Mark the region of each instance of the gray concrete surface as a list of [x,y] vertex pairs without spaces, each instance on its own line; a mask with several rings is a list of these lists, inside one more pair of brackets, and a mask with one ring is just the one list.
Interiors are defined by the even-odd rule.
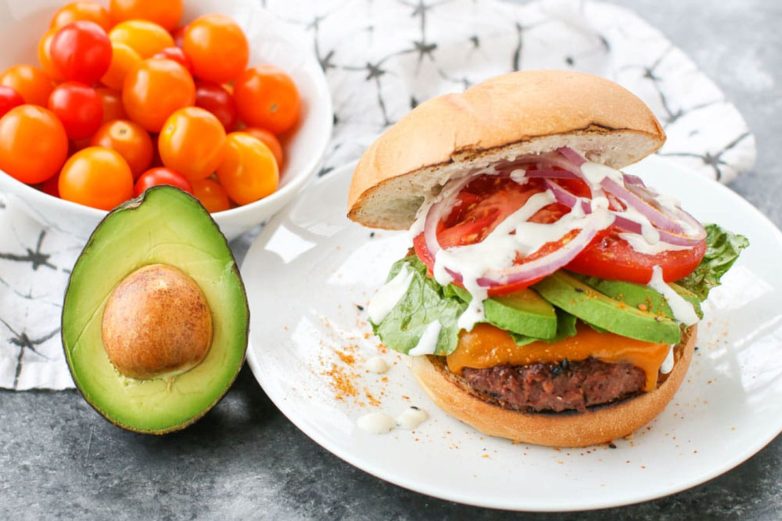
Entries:
[[[252,519],[525,519],[648,520],[713,519],[782,520],[782,438],[778,438],[744,465],[706,484],[671,497],[626,508],[581,514],[514,514],[467,507],[422,496],[378,480],[346,464],[308,439],[274,408],[246,368],[225,400],[200,423],[181,433],[162,438],[150,438],[124,432],[106,423],[73,392],[0,392],[0,519]],[[778,204],[782,191],[782,2],[775,0],[723,0],[717,1],[637,0],[618,3],[634,8],[685,51],[724,89],[746,117],[758,141],[759,159],[756,170],[732,186],[769,216],[777,225],[782,225],[782,210]]]

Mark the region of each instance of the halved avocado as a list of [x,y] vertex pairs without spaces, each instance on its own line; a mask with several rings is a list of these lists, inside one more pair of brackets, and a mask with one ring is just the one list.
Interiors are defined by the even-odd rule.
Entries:
[[[209,214],[196,199],[175,188],[163,186],[152,188],[108,214],[95,230],[74,266],[65,295],[62,318],[62,337],[66,358],[75,384],[87,402],[109,421],[122,428],[141,433],[163,434],[184,428],[203,416],[223,397],[236,377],[242,365],[248,341],[249,309],[243,283],[226,240]],[[140,377],[135,373],[119,370],[110,359],[104,341],[104,311],[109,301],[114,301],[120,287],[144,274],[152,278],[150,288],[158,282],[149,272],[161,272],[150,267],[163,267],[162,273],[175,273],[201,295],[201,303],[206,302],[207,321],[211,313],[210,343],[207,351],[180,368]],[[177,309],[170,309],[166,320],[184,319],[198,313],[185,305]],[[120,337],[125,333],[114,324]]]

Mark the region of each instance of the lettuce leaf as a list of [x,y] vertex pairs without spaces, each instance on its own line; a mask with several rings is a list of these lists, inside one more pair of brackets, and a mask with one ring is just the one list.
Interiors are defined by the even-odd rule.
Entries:
[[415,347],[427,326],[434,321],[439,321],[441,325],[435,352],[439,355],[448,355],[456,349],[459,329],[457,325],[457,320],[467,305],[455,296],[446,296],[442,287],[435,281],[426,275],[426,267],[414,254],[398,261],[392,266],[389,276],[389,280],[397,274],[404,264],[408,264],[408,269],[414,274],[407,292],[386,317],[378,324],[372,324],[375,334],[390,348],[406,354]]
[[732,266],[738,258],[741,251],[750,245],[746,236],[729,232],[714,224],[709,224],[705,226],[707,233],[707,248],[704,258],[695,270],[689,275],[675,283],[696,294],[702,301],[707,299],[710,289],[720,285],[720,279]]

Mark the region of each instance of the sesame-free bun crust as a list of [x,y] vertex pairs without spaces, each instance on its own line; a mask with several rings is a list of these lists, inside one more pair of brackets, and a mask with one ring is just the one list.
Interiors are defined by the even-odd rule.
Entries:
[[459,94],[450,94],[433,98],[421,104],[382,134],[363,154],[354,172],[348,198],[348,217],[370,228],[407,229],[414,220],[416,212],[426,197],[436,195],[449,179],[502,160],[511,159],[524,155],[545,153],[563,146],[569,146],[595,161],[619,168],[638,161],[659,148],[665,140],[663,129],[648,107],[634,94],[607,79],[574,71],[541,70],[512,73],[496,77],[474,86]]
[[486,402],[469,391],[448,370],[441,357],[411,357],[413,373],[436,405],[452,416],[470,425],[485,434],[508,439],[516,442],[555,447],[581,447],[604,443],[629,435],[648,423],[663,411],[681,385],[693,355],[697,326],[693,326],[685,331],[682,342],[675,347],[675,365],[670,374],[655,390],[609,405],[592,408],[582,413],[528,413],[511,410]]

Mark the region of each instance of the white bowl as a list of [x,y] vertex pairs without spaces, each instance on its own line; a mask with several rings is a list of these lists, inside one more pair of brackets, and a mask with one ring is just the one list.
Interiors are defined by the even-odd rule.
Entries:
[[[302,113],[300,126],[286,144],[284,168],[281,173],[281,186],[275,193],[259,201],[212,215],[229,241],[270,217],[294,197],[317,170],[331,135],[333,120],[332,102],[324,75],[311,50],[310,39],[296,28],[280,21],[258,6],[259,2],[251,0],[186,0],[184,21],[189,21],[204,13],[222,13],[232,17],[245,31],[251,46],[250,64],[270,63],[276,65],[291,75],[299,90],[302,101]],[[55,9],[68,2],[64,0],[0,0],[0,14],[9,13],[0,20],[0,70],[17,63],[38,64],[36,57],[37,40],[44,32]],[[85,239],[107,212],[53,197],[23,183],[0,171],[0,191],[11,197],[15,204],[45,226]]]

